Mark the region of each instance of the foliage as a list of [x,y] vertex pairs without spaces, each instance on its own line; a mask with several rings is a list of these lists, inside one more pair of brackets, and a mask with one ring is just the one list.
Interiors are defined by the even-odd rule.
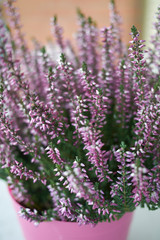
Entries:
[[139,32],[134,25],[132,28],[130,45],[129,50],[121,40],[120,18],[115,8],[115,3],[111,0],[111,26],[99,31],[91,18],[88,18],[78,9],[79,29],[77,33],[77,51],[62,36],[62,29],[58,24],[57,16],[52,19],[52,28],[57,44],[56,51],[54,46],[49,50],[34,40],[34,50],[28,49],[24,36],[21,31],[18,12],[15,8],[12,0],[7,0],[6,5],[10,18],[9,27],[0,19],[0,167],[0,177],[6,179],[17,201],[23,205],[22,216],[29,220],[39,222],[53,220],[76,221],[82,224],[92,223],[121,218],[125,212],[133,211],[139,205],[146,205],[153,210],[160,207],[160,164],[160,81],[159,77],[160,63],[160,7],[158,10],[154,36],[152,38],[152,48],[144,51],[144,41],[140,40]]

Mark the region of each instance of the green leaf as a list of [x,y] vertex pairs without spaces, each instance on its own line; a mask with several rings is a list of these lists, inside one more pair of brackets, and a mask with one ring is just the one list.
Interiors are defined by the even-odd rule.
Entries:
[[51,66],[48,68],[48,74],[51,75],[53,74],[53,70]]
[[64,53],[61,53],[60,57],[60,61],[63,63],[67,62],[66,61],[66,58]]
[[98,88],[98,93],[101,97],[103,94],[103,89],[102,88]]
[[46,49],[44,45],[40,50],[42,54],[45,54],[46,53]]
[[111,4],[115,5],[115,1],[114,0],[110,0]]
[[124,93],[124,85],[122,84],[120,84],[120,92],[123,93]]
[[54,25],[57,24],[57,15],[54,15],[53,20]]
[[139,158],[137,159],[136,160],[136,166],[139,168],[141,166],[141,162]]
[[84,61],[82,64],[82,70],[87,73],[88,71],[87,65]]
[[0,165],[0,179],[7,180],[7,175],[8,177],[7,171],[4,167],[3,169]]
[[132,32],[134,37],[137,37],[135,36],[139,33],[138,32],[137,28],[133,25],[131,29],[131,33]]
[[80,18],[84,18],[85,17],[80,8],[77,8],[77,14]]
[[120,147],[123,149],[125,149],[127,146],[126,145],[122,140]]

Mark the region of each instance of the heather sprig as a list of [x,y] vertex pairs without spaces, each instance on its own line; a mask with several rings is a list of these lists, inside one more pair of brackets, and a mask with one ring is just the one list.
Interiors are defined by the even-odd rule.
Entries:
[[22,31],[19,14],[14,6],[14,0],[8,0],[5,5],[9,14],[9,25],[0,19],[0,177],[6,179],[15,198],[22,206],[21,215],[28,220],[38,223],[44,221],[50,221],[54,219],[64,221],[74,221],[80,224],[95,224],[101,221],[109,221],[119,219],[127,212],[133,211],[140,204],[143,208],[146,204],[150,210],[154,210],[160,207],[160,107],[159,51],[160,47],[159,36],[159,7],[155,26],[155,33],[151,40],[152,48],[145,49],[144,40],[140,40],[140,33],[134,25],[131,30],[131,39],[129,48],[122,42],[120,33],[121,23],[114,1],[111,1],[111,26],[106,27],[99,31],[94,21],[78,10],[78,21],[79,27],[76,38],[77,44],[76,50],[63,36],[63,29],[59,26],[57,17],[52,18],[51,23],[52,32],[56,40],[52,50],[34,40],[34,50],[29,50]]

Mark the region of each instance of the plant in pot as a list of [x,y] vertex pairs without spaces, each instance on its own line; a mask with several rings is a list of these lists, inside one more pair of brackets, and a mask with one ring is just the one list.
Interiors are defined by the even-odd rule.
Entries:
[[[77,47],[76,52],[69,42],[64,40],[62,36],[62,29],[58,24],[56,16],[52,20],[52,27],[57,43],[57,48],[54,44],[49,51],[34,39],[34,50],[29,50],[22,33],[18,13],[15,8],[12,0],[8,0],[6,4],[10,19],[10,25],[6,25],[1,19],[0,24],[0,167],[0,176],[7,180],[11,194],[21,207],[21,216],[28,221],[27,226],[32,226],[32,234],[27,230],[30,235],[27,239],[39,239],[34,234],[40,229],[42,240],[46,235],[43,230],[48,222],[51,230],[47,229],[49,235],[46,239],[107,239],[125,239],[128,231],[119,232],[126,221],[129,225],[131,214],[139,204],[142,207],[147,206],[151,211],[160,208],[160,164],[160,77],[159,73],[160,67],[160,35],[159,31],[160,17],[160,7],[158,10],[154,36],[152,38],[152,48],[144,51],[144,41],[140,40],[139,33],[136,27],[132,26],[130,46],[128,47],[121,41],[120,18],[116,11],[114,1],[111,1],[111,26],[99,31],[91,17],[88,18],[78,9],[79,28],[77,35]],[[40,223],[38,229],[33,226],[31,222]],[[65,232],[63,237],[60,232],[60,224]],[[102,231],[108,229],[105,224],[109,224],[109,229],[103,235]],[[109,236],[113,224],[113,237]],[[95,228],[90,227],[95,224]]]

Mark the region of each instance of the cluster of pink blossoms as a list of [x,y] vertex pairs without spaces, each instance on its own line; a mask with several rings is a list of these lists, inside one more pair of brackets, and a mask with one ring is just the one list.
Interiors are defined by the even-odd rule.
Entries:
[[56,16],[52,21],[52,31],[57,42],[48,50],[37,41],[33,41],[34,51],[28,48],[22,31],[18,13],[14,5],[14,0],[7,0],[5,4],[9,19],[9,26],[0,18],[0,177],[6,179],[15,197],[23,206],[21,215],[31,221],[39,222],[51,220],[76,221],[81,224],[95,224],[101,221],[108,221],[118,219],[123,216],[125,212],[133,211],[138,205],[147,205],[152,211],[160,206],[160,66],[160,7],[157,13],[157,21],[154,26],[155,32],[151,40],[151,48],[144,50],[144,41],[140,39],[140,34],[134,26],[132,28],[130,45],[129,50],[121,40],[120,19],[115,7],[114,1],[111,1],[111,26],[105,28],[100,31],[92,19],[87,17],[78,9],[78,17],[79,29],[77,33],[77,47],[76,52],[70,42],[63,39],[63,29],[59,26]]

